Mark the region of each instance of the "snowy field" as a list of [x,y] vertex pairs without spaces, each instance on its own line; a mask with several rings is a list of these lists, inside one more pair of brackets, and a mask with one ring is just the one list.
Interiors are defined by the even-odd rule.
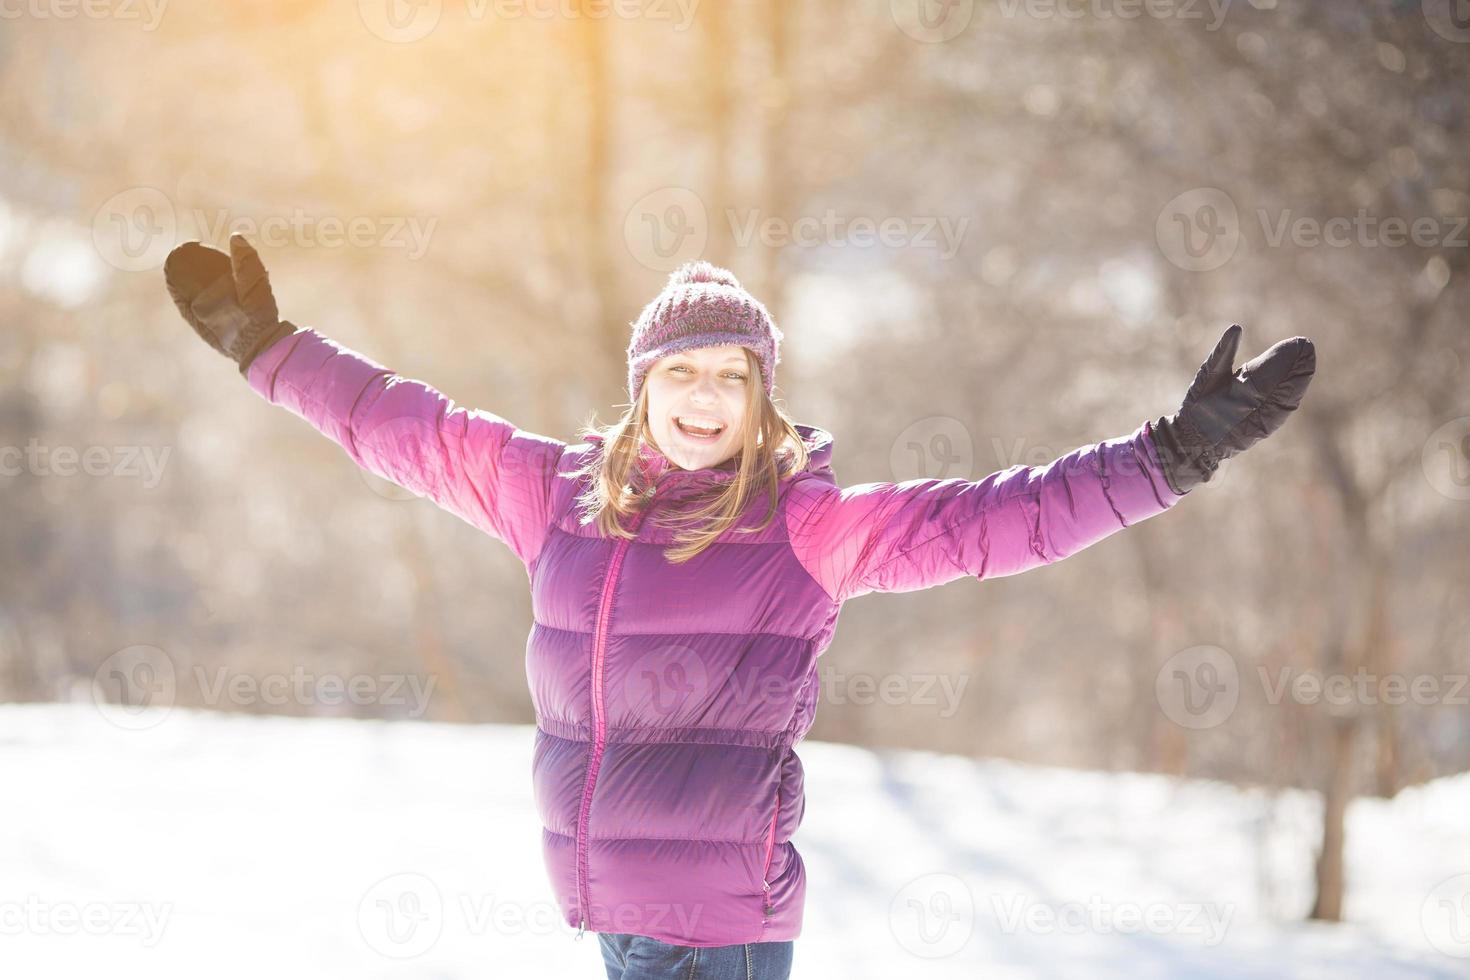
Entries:
[[[109,720],[94,705],[0,705],[0,978],[98,977],[160,980],[604,977],[595,936],[561,925],[542,866],[530,780],[532,730],[528,727],[274,718],[183,710]],[[1298,921],[1311,898],[1311,849],[1318,803],[1310,793],[1277,795],[1147,775],[1082,772],[915,753],[883,754],[808,740],[799,749],[807,772],[807,815],[795,839],[809,873],[805,925],[795,949],[795,978],[1331,978],[1470,977],[1470,777],[1443,780],[1385,801],[1359,800],[1349,813],[1349,925],[1311,927]]]

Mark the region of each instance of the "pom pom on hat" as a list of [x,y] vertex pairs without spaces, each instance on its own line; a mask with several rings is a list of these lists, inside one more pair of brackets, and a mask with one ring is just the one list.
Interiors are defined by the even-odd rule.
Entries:
[[704,259],[686,263],[671,273],[668,281],[670,286],[685,283],[715,283],[737,289],[742,288],[738,280],[729,270],[716,266]]

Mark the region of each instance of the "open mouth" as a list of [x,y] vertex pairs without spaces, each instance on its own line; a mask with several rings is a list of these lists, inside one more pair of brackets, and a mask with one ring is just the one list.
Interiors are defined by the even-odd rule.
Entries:
[[710,418],[697,416],[676,416],[674,420],[676,428],[684,435],[697,441],[716,441],[724,430],[726,425]]

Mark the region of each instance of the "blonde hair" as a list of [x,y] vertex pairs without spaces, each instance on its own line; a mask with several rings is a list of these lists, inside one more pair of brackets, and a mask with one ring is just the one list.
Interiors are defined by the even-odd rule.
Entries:
[[[805,469],[809,460],[805,442],[789,417],[766,393],[763,385],[754,384],[745,410],[742,447],[737,452],[739,464],[732,479],[715,484],[708,493],[696,495],[693,509],[679,509],[676,521],[655,521],[655,526],[680,528],[673,545],[664,552],[669,562],[678,564],[693,558],[740,519],[750,502],[763,490],[767,496],[769,508],[759,527],[742,528],[736,533],[754,533],[767,527],[775,515],[780,481]],[[571,476],[589,476],[589,487],[576,499],[581,511],[580,524],[596,522],[601,535],[633,540],[637,532],[625,529],[622,521],[645,508],[651,498],[646,488],[631,487],[643,442],[651,442],[647,414],[648,384],[618,420],[604,428],[596,424],[594,412],[577,434],[601,438],[602,451],[592,451],[588,463]],[[751,378],[760,378],[759,362],[748,348],[743,348]]]

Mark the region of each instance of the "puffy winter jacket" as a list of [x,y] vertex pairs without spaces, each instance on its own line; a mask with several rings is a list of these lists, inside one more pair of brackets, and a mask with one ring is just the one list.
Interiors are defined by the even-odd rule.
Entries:
[[[521,430],[497,415],[461,408],[429,386],[403,377],[307,328],[260,354],[247,373],[252,390],[302,417],[342,446],[358,465],[427,498],[508,545],[527,568],[534,615],[524,661],[536,718],[533,781],[546,868],[567,925],[699,947],[794,939],[802,927],[806,871],[792,839],[804,816],[803,769],[795,748],[813,723],[818,695],[817,659],[830,643],[842,603],[870,591],[912,591],[960,579],[1007,576],[1060,560],[1119,530],[1165,510],[1179,500],[1163,478],[1147,422],[1129,436],[1078,449],[1044,467],[1014,466],[978,481],[927,479],[838,487],[830,467],[832,438],[818,427],[798,426],[811,455],[806,469],[781,483],[777,517],[760,533],[727,532],[687,564],[669,564],[662,553],[675,531],[655,528],[647,517],[735,475],[731,464],[688,472],[645,445],[640,459],[653,502],[639,515],[636,541],[607,538],[577,520],[574,498],[586,485],[570,474],[599,449],[598,440],[572,445]],[[738,526],[755,528],[765,516],[768,501],[758,496]]]

